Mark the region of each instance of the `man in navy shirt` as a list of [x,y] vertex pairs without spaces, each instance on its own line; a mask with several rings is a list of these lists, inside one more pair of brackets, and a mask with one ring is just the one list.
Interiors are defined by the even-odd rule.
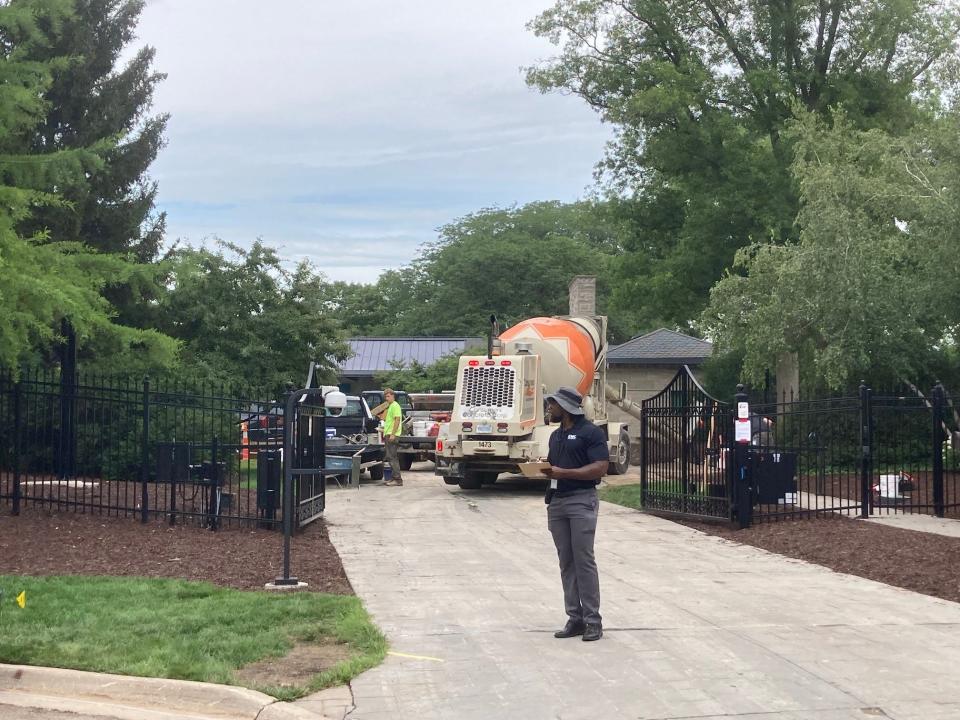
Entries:
[[581,636],[585,642],[602,638],[598,571],[594,556],[594,545],[599,503],[596,488],[608,468],[609,452],[605,433],[584,417],[581,394],[572,388],[561,387],[553,394],[546,397],[548,414],[561,425],[550,437],[548,460],[551,466],[543,471],[552,480],[544,501],[548,504],[548,525],[558,552],[566,611],[568,620],[564,628],[553,635],[558,638]]

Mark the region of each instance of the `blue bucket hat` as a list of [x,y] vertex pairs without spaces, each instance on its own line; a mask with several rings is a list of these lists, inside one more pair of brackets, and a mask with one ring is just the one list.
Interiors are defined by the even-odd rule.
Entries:
[[571,415],[583,415],[582,402],[582,395],[574,389],[569,387],[561,387],[554,393],[546,396],[545,400],[549,401],[553,400]]

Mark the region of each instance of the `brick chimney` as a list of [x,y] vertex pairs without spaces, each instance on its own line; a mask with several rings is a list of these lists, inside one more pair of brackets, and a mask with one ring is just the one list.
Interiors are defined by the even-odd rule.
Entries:
[[569,287],[569,315],[591,317],[596,316],[596,276],[578,275],[571,280]]

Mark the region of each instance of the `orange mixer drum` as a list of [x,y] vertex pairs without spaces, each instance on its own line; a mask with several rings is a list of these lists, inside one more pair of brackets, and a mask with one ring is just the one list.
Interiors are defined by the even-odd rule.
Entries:
[[601,346],[599,332],[594,322],[587,318],[577,318],[563,319],[539,317],[525,320],[503,332],[500,336],[505,354],[516,355],[518,343],[529,343],[531,352],[541,357],[541,380],[550,393],[560,386],[574,386],[581,394],[587,395],[590,391],[594,375],[596,358]]

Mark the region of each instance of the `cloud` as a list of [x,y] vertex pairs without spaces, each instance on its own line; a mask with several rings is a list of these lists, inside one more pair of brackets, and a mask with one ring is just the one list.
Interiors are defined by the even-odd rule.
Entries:
[[167,145],[151,172],[160,184],[159,205],[168,212],[169,236],[195,240],[214,234],[242,245],[260,236],[293,261],[307,256],[333,278],[372,281],[380,270],[410,262],[421,244],[434,238],[437,226],[484,207],[550,199],[572,201],[583,194],[609,133],[577,98],[541,94],[525,87],[520,69],[550,54],[552,48],[525,30],[524,24],[548,5],[541,0],[422,0],[412,3],[378,0],[349,4],[328,1],[154,0],[143,14],[138,41],[157,49],[156,69],[169,74],[155,96],[155,110],[172,113]]

